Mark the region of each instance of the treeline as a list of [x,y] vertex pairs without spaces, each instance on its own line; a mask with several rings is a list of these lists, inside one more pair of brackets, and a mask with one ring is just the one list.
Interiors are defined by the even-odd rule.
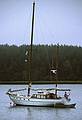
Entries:
[[[0,45],[0,81],[8,81],[12,82],[13,81],[28,81],[29,76],[28,75],[29,68],[28,59],[28,55],[27,58],[27,62],[25,62],[26,56],[25,57],[25,53],[29,48],[29,46],[24,45],[17,47],[19,46],[11,45],[13,46],[5,45]],[[44,81],[55,80],[55,75],[53,76],[50,71],[52,69],[56,69],[56,62],[57,58],[56,51],[57,46],[55,45],[35,45],[33,46],[32,63],[32,75],[31,77],[32,81]],[[82,81],[82,47],[61,45],[60,47],[59,45],[58,60],[58,79],[61,80],[68,81],[68,80],[72,81],[73,80],[78,81]]]

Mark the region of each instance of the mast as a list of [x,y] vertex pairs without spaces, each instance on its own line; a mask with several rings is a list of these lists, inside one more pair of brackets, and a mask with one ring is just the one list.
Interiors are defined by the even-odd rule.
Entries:
[[58,76],[58,64],[59,52],[59,44],[57,44],[56,51],[56,88],[55,93],[57,98],[57,88]]
[[33,39],[34,27],[34,21],[35,9],[35,2],[34,0],[33,5],[32,17],[32,21],[31,26],[32,24],[31,33],[31,41],[29,53],[29,84],[31,82],[31,78],[32,70],[32,51]]

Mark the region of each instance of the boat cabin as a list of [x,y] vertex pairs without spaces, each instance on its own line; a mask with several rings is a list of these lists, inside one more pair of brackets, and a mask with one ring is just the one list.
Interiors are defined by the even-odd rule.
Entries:
[[44,94],[43,92],[41,93],[34,94],[30,97],[32,98],[43,99],[61,99],[61,97],[59,96],[56,97],[56,94],[52,93],[48,93]]

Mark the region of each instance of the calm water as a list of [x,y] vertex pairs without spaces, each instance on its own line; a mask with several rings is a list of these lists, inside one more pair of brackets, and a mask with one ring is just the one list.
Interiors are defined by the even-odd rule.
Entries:
[[[75,109],[66,109],[68,108],[61,109],[41,107],[22,107],[18,106],[10,107],[10,101],[9,97],[5,94],[9,88],[23,88],[26,86],[22,85],[0,85],[0,120],[20,120],[18,119],[23,120],[75,120],[73,119],[78,120],[82,120],[82,85],[76,84],[78,85],[59,85],[59,87],[68,88],[70,88],[72,91],[71,95],[73,99],[77,104]],[[45,85],[39,86],[40,85],[33,85],[34,89],[37,86],[38,88],[41,87],[48,87],[49,85]],[[52,87],[53,87],[53,85],[51,85],[49,86]]]

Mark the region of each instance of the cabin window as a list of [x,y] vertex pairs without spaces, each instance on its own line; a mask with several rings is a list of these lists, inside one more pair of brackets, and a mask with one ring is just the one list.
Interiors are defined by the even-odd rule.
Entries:
[[40,98],[40,95],[38,95],[37,98]]
[[48,96],[47,94],[47,98],[50,98],[49,94]]
[[35,98],[37,98],[37,95],[35,95]]
[[24,100],[26,98],[21,98],[19,99]]
[[37,98],[37,95],[35,94],[32,95],[33,98]]
[[20,100],[22,99],[18,97],[17,99]]
[[43,95],[40,95],[40,99],[42,96]]
[[43,95],[44,100],[45,99],[45,95]]
[[41,98],[44,98],[44,95],[41,95]]

